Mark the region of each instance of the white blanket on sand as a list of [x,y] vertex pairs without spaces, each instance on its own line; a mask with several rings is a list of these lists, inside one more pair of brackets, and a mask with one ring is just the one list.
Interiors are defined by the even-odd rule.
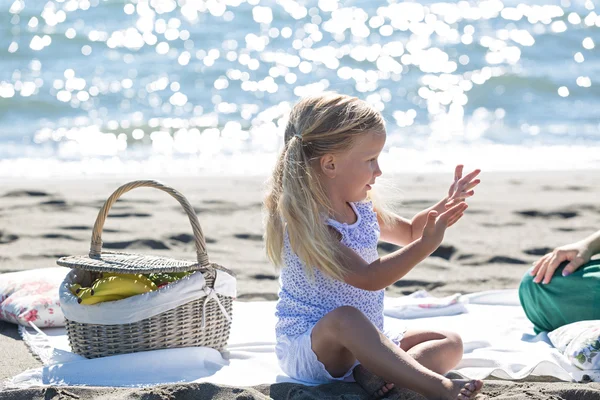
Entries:
[[[161,350],[88,360],[70,352],[64,328],[50,328],[43,331],[21,328],[21,334],[33,353],[39,356],[44,365],[39,368],[28,370],[5,382],[5,388],[22,388],[47,385],[79,385],[136,387],[179,382],[205,382],[235,386],[249,386],[282,382],[297,382],[284,374],[278,366],[274,351],[275,302],[234,302],[234,321],[227,351],[223,354],[209,348],[188,348]],[[582,371],[573,366],[550,343],[546,334],[534,335],[533,328],[520,307],[516,290],[500,290],[483,292],[445,299],[428,298],[426,294],[386,299],[386,329],[403,326],[418,329],[437,329],[452,330],[462,334],[465,355],[455,371],[469,378],[484,378],[491,375],[503,379],[520,379],[532,375],[546,375],[569,381],[582,379],[583,373],[595,380],[600,379],[600,371]],[[430,306],[422,307],[424,318],[418,318],[418,302],[424,302]],[[388,315],[404,315],[411,319],[399,319]],[[432,317],[432,308],[436,309]]]

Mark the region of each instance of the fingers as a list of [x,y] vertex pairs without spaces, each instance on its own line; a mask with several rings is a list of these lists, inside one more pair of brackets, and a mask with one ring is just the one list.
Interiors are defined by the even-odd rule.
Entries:
[[456,166],[455,171],[454,180],[455,182],[461,179],[463,171],[464,165],[460,164]]
[[547,284],[551,280],[554,273],[559,264],[565,261],[573,259],[576,254],[570,254],[570,252],[559,251],[555,251],[549,259],[546,269],[545,275],[543,283]]
[[474,179],[481,171],[479,168],[466,175],[462,178],[463,169],[463,165],[457,165],[455,171],[454,181],[449,190],[448,194],[450,199],[454,200],[457,199],[462,201],[463,200],[474,195],[474,191],[472,189],[481,183],[481,179]]
[[535,262],[534,262],[532,270],[530,271],[530,275],[533,276],[537,275],[537,273],[546,260],[552,253],[548,253]]
[[563,276],[569,275],[581,265],[585,262],[582,258],[582,261],[576,260],[579,258],[578,251],[574,250],[562,250],[556,249],[551,253],[549,253],[542,257],[534,266],[529,275],[535,275],[534,282],[546,284],[550,283],[556,270],[561,263],[569,260],[571,265],[575,260],[575,264],[570,266],[568,270],[566,267],[563,271]]
[[533,280],[534,283],[540,283],[544,277],[550,257],[553,255],[551,254],[550,254],[546,257],[544,257],[539,267],[536,272],[535,277]]
[[471,197],[474,195],[474,191],[472,190],[468,192],[463,191],[459,192],[458,192],[452,196],[452,200],[450,202],[446,203],[446,206],[451,205],[457,202],[461,202],[465,200],[466,198]]
[[449,223],[452,218],[459,214],[464,212],[468,207],[467,203],[461,202],[446,210],[444,213],[441,214],[439,219],[443,221],[447,224]]
[[550,283],[556,269],[560,263],[561,262],[565,260],[565,258],[559,253],[555,253],[549,260],[545,269],[544,277],[542,283],[546,284]]
[[461,213],[456,216],[451,218],[448,222],[448,225],[446,226],[450,227],[451,226],[459,220],[461,219],[464,214],[465,213]]
[[467,183],[472,181],[481,171],[480,169],[477,169],[466,175],[461,179],[459,181],[459,185],[464,185]]
[[479,178],[468,183],[464,189],[462,190],[467,191],[468,191],[472,189],[480,183],[481,181]]
[[563,270],[562,274],[563,276],[567,276],[574,272],[575,271],[582,265],[587,261],[581,256],[577,256],[571,260],[565,267]]

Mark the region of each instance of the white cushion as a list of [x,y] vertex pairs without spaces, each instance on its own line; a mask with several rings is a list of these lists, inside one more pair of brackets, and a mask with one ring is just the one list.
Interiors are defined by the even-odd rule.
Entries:
[[64,326],[64,316],[60,306],[59,297],[59,287],[70,269],[62,267],[55,267],[0,274],[0,320],[27,326],[32,322],[39,327]]
[[580,321],[563,326],[549,333],[548,336],[553,344],[561,353],[565,355],[574,366],[584,370],[600,370],[600,320],[590,320],[588,321]]

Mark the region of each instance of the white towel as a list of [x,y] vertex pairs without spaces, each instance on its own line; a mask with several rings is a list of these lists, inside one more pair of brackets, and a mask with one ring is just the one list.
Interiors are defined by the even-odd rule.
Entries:
[[[296,382],[280,371],[274,351],[275,337],[275,302],[236,302],[233,309],[233,322],[230,340],[225,352],[220,354],[211,349],[197,348],[173,349],[86,360],[69,352],[68,342],[63,328],[43,329],[47,335],[23,327],[23,335],[32,352],[41,356],[44,366],[21,373],[7,382],[6,388],[23,388],[35,386],[62,385],[115,386],[136,387],[178,382],[207,382],[232,386],[250,386],[283,382]],[[553,376],[566,381],[582,379],[584,373],[596,380],[600,380],[600,371],[583,371],[573,366],[557,349],[553,348],[545,333],[536,336],[518,301],[516,289],[478,293],[466,296],[468,302],[462,303],[468,312],[459,314],[404,320],[385,317],[385,328],[391,331],[406,326],[410,329],[452,330],[460,334],[464,343],[464,357],[455,370],[466,377],[482,379],[491,375],[504,379],[521,379],[531,375]],[[401,303],[400,299],[390,299],[392,304]],[[402,298],[409,302],[415,300],[407,297]]]
[[434,297],[424,290],[420,290],[407,296],[394,298],[395,297],[386,297],[384,303],[384,315],[390,317],[404,319],[423,318],[454,315],[466,312],[467,310],[464,304],[466,301],[462,299],[461,294],[457,293],[453,295],[441,298]]

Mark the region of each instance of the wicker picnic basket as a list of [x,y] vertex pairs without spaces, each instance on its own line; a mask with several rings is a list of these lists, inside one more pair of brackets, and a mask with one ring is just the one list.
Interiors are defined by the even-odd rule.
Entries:
[[[221,270],[235,277],[231,271],[219,265],[209,262],[204,235],[192,206],[182,194],[172,188],[154,180],[140,180],[128,183],[120,187],[109,197],[100,210],[94,225],[89,256],[75,256],[63,257],[56,261],[58,265],[83,270],[81,276],[88,280],[97,278],[101,272],[131,273],[144,273],[201,271],[208,287],[213,289],[217,270]],[[95,358],[119,354],[178,347],[199,346],[211,347],[220,351],[226,346],[229,337],[232,313],[232,297],[217,294],[218,300],[229,316],[225,316],[216,301],[205,302],[205,296],[143,320],[133,323],[110,325],[82,323],[66,319],[66,329],[72,351],[87,358]],[[165,257],[145,255],[131,253],[102,251],[102,229],[110,209],[120,196],[129,191],[140,187],[150,187],[162,190],[172,196],[180,203],[187,214],[193,230],[197,255],[197,262],[172,259]]]

